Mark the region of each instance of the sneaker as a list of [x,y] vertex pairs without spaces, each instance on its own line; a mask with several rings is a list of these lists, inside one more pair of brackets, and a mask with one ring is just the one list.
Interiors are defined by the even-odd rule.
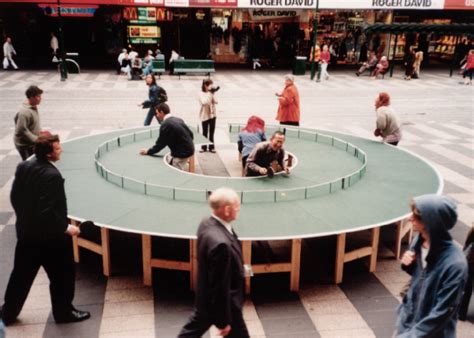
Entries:
[[359,74],[361,73],[357,72],[354,74],[359,77],[361,75]]

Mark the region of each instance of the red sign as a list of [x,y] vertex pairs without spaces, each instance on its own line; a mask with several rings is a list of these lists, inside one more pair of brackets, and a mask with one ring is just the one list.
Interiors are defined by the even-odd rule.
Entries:
[[455,9],[474,10],[474,0],[445,0],[444,7],[446,9]]

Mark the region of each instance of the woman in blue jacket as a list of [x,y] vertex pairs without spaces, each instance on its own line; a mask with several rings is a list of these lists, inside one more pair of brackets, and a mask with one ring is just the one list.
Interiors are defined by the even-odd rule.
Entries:
[[425,195],[414,198],[411,204],[412,210],[411,222],[413,223],[413,230],[419,233],[413,242],[410,248],[402,257],[402,268],[412,276],[411,283],[407,293],[398,309],[397,330],[397,337],[417,337],[447,338],[456,337],[456,327],[458,311],[467,277],[467,264],[465,256],[461,250],[453,241],[448,231],[453,228],[457,220],[456,206],[452,199],[445,196],[431,195]]

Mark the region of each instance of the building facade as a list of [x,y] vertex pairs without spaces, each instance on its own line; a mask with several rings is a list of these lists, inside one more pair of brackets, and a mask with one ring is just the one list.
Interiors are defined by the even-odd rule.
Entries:
[[[308,56],[313,38],[313,21],[317,21],[317,44],[329,44],[335,56],[333,62],[350,64],[364,61],[368,50],[381,50],[383,54],[402,58],[408,44],[422,47],[429,52],[431,62],[449,62],[454,58],[455,48],[463,38],[450,36],[400,36],[395,43],[395,37],[388,35],[365,37],[362,29],[366,24],[406,22],[433,23],[474,23],[474,0],[240,0],[59,0],[66,51],[79,53],[82,65],[86,67],[102,67],[114,64],[122,48],[133,46],[142,56],[149,50],[160,49],[168,60],[172,49],[187,58],[212,58],[218,63],[245,63],[252,59],[259,59],[272,65],[285,67],[290,64],[296,55]],[[3,37],[10,36],[18,53],[18,61],[28,68],[51,66],[50,33],[58,31],[58,1],[9,0],[0,2],[0,33]]]

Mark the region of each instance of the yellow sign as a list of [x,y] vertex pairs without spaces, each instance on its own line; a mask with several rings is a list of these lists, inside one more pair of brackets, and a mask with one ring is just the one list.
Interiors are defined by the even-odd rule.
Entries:
[[155,26],[145,26],[131,25],[133,26],[128,26],[128,36],[131,38],[160,38],[161,36],[161,31],[159,27]]

